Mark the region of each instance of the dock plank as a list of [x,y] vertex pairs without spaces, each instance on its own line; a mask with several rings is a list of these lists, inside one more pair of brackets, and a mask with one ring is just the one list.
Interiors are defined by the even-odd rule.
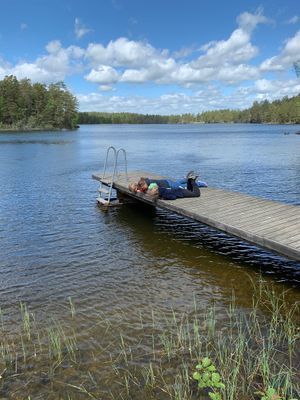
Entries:
[[248,227],[255,230],[258,234],[261,231],[266,231],[270,230],[270,231],[283,223],[288,224],[296,222],[294,216],[287,213],[282,213],[279,217],[275,212],[275,214],[269,211],[266,213],[261,213],[252,215],[244,217],[242,214],[239,219],[233,218],[230,220],[239,224],[247,224]]
[[291,217],[287,217],[286,219],[275,220],[274,222],[269,222],[269,224],[259,226],[257,229],[255,227],[257,233],[262,233],[267,234],[271,232],[276,230],[282,233],[287,230],[292,229],[295,231],[300,231],[300,221],[299,219],[295,220],[295,219]]

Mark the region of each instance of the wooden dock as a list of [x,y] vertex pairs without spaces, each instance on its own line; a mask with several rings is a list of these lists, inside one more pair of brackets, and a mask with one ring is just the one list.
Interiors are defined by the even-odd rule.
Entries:
[[[144,171],[134,171],[128,173],[129,183],[124,174],[117,175],[113,186],[118,192],[154,206],[162,208],[193,219],[262,247],[296,260],[300,262],[300,207],[281,203],[239,193],[213,188],[201,188],[201,198],[187,198],[172,200],[160,200],[154,201],[148,196],[140,193],[134,194],[128,190],[128,184],[132,182],[137,182],[141,176],[157,179],[167,178]],[[93,178],[106,184],[110,182],[109,178],[102,179],[100,174],[94,174]]]

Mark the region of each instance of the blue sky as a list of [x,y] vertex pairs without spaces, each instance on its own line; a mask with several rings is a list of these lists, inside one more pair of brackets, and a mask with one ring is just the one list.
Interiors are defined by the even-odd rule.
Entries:
[[0,0],[0,79],[11,74],[37,82],[49,83],[63,80],[78,99],[81,111],[121,111],[162,114],[194,113],[222,108],[244,108],[250,106],[254,100],[273,99],[294,95],[300,92],[300,82],[293,69],[293,62],[300,60],[300,6],[298,0],[237,1],[195,0],[47,0]]

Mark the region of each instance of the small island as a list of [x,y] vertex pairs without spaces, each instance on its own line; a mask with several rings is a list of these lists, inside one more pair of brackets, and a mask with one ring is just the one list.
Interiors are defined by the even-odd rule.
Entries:
[[50,130],[73,129],[77,127],[77,113],[78,103],[76,97],[68,90],[63,82],[47,85],[40,83],[33,83],[28,79],[19,80],[14,76],[10,75],[0,81],[0,131],[17,131]]

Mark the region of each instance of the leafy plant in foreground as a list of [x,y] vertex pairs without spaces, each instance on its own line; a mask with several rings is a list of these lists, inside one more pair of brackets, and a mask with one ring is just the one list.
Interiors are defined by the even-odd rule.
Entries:
[[[262,392],[258,392],[256,393],[263,397],[261,397],[261,400],[285,400],[285,397],[281,396],[278,392],[277,390],[272,387],[268,387],[268,388],[266,391]],[[291,400],[298,400],[296,399],[288,399]]]
[[193,373],[193,378],[198,381],[198,389],[212,389],[213,391],[209,391],[208,394],[211,400],[222,400],[221,390],[226,388],[221,379],[220,373],[216,372],[216,367],[212,363],[209,357],[204,357],[201,361],[196,367],[197,371]]

